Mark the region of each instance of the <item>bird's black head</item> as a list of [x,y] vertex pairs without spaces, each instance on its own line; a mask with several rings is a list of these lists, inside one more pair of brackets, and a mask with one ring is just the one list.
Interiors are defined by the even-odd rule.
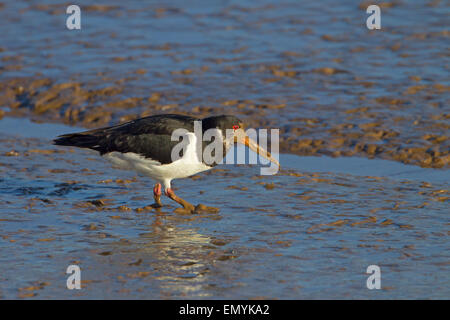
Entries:
[[[217,129],[222,132],[223,140],[224,151],[223,155],[225,155],[227,150],[231,147],[233,143],[239,143],[248,147],[256,153],[273,162],[279,166],[279,162],[275,159],[263,148],[258,145],[258,143],[250,138],[245,131],[245,127],[241,120],[234,116],[226,115],[219,115],[206,118],[202,119],[202,125],[203,133],[210,129]],[[203,141],[204,147],[206,142]],[[211,156],[215,157],[215,154]]]
[[210,129],[216,128],[220,130],[224,133],[226,132],[226,129],[235,130],[240,129],[238,128],[244,129],[243,124],[241,120],[234,116],[228,115],[221,115],[217,116],[214,116],[202,119],[202,127],[203,131]]

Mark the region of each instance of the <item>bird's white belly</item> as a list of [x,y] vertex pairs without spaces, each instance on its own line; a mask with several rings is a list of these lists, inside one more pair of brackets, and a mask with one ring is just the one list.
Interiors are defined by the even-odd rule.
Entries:
[[113,151],[102,156],[112,163],[114,167],[126,170],[133,170],[150,177],[158,181],[163,182],[166,188],[170,186],[170,181],[173,179],[185,178],[191,176],[200,172],[208,170],[212,168],[199,161],[195,151],[195,138],[192,134],[188,132],[189,144],[183,157],[168,164],[162,164],[158,161],[152,159],[146,158],[142,155],[131,152],[124,153]]
[[213,167],[208,166],[201,162],[186,161],[186,159],[182,158],[169,164],[162,164],[155,160],[147,158],[135,153],[130,152],[126,153],[115,152],[111,152],[104,155],[103,157],[112,163],[114,167],[126,170],[133,170],[158,180],[170,179],[185,178],[200,172],[211,169]]

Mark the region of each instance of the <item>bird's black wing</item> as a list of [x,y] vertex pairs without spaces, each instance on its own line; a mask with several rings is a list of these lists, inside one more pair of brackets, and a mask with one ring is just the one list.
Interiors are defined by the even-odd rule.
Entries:
[[171,162],[171,151],[178,141],[171,141],[171,137],[174,130],[182,128],[187,130],[193,133],[194,127],[194,121],[199,119],[187,116],[170,114],[158,115],[142,118],[114,126],[96,129],[83,132],[62,135],[53,141],[57,145],[74,146],[84,148],[89,148],[100,152],[102,155],[107,153],[116,151],[122,153],[133,152],[158,161],[164,164]]

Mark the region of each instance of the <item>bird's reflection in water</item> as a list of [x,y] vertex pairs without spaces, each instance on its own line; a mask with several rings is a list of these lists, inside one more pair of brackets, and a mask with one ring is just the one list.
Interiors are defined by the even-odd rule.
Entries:
[[[210,271],[214,269],[217,259],[222,260],[224,255],[223,241],[218,245],[214,245],[218,240],[202,234],[191,228],[178,226],[190,218],[189,216],[171,215],[161,213],[154,216],[154,221],[146,226],[146,231],[140,233],[138,238],[133,241],[119,241],[115,242],[112,249],[116,254],[111,255],[110,263],[116,263],[121,265],[120,269],[126,268],[124,279],[140,279],[138,286],[144,286],[146,291],[151,290],[158,292],[159,298],[189,295],[191,297],[206,297],[210,295],[205,288],[214,287],[214,280],[209,275]],[[193,219],[209,219],[206,215],[202,217],[198,215]],[[214,219],[217,219],[217,215],[212,215]]]

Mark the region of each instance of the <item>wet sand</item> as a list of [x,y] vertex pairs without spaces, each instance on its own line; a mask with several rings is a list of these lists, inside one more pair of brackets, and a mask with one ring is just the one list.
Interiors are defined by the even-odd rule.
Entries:
[[[190,179],[176,180],[174,186],[180,195],[193,201],[221,208],[216,214],[182,215],[173,212],[176,206],[165,197],[162,210],[148,207],[152,202],[152,181],[129,172],[111,169],[94,151],[53,147],[50,140],[56,132],[66,132],[73,129],[59,125],[45,125],[46,131],[37,130],[43,125],[31,125],[28,121],[4,118],[0,126],[16,133],[9,135],[1,131],[0,148],[0,232],[1,298],[189,298],[271,298],[300,299],[309,298],[446,298],[449,293],[448,260],[448,170],[433,176],[436,171],[390,161],[349,158],[347,163],[326,156],[318,159],[281,154],[284,168],[277,176],[260,176],[258,166],[240,165],[223,165]],[[382,268],[382,291],[377,293],[366,288],[366,267],[374,263]],[[66,289],[66,267],[71,264],[80,265],[82,272],[82,290],[74,292]]]
[[[3,27],[0,42],[0,299],[21,298],[194,298],[283,298],[287,299],[320,298],[446,298],[450,296],[448,225],[450,143],[449,138],[448,20],[445,1],[389,1],[382,4],[382,31],[368,31],[365,26],[365,1],[325,1],[306,3],[295,1],[260,2],[242,1],[171,1],[166,5],[144,4],[140,2],[100,1],[95,6],[79,0],[82,11],[82,31],[68,31],[65,27],[65,6],[51,0],[40,2],[0,2],[0,17]],[[107,125],[157,113],[178,113],[199,116],[224,113],[235,114],[253,128],[280,128],[280,160],[283,170],[275,176],[260,176],[258,166],[223,166],[188,179],[174,181],[175,190],[190,201],[220,208],[219,213],[191,215],[174,214],[175,205],[164,197],[162,210],[152,209],[152,180],[112,168],[92,151],[51,146],[51,139],[59,134]],[[82,267],[82,291],[67,291],[65,270],[72,263]],[[382,290],[367,290],[365,269],[374,263],[382,269]]]
[[[224,113],[236,114],[255,128],[279,128],[281,132],[281,147],[283,152],[304,155],[355,156],[387,159],[431,168],[448,168],[450,159],[449,124],[449,92],[447,48],[448,36],[445,1],[391,1],[382,4],[383,26],[380,31],[369,31],[365,26],[365,2],[342,1],[338,4],[327,0],[308,4],[295,1],[278,1],[274,3],[195,1],[188,6],[183,1],[172,1],[166,6],[151,4],[143,6],[140,2],[107,2],[94,6],[81,3],[85,16],[81,31],[68,31],[65,27],[64,6],[53,0],[37,5],[17,2],[5,4],[0,10],[0,17],[5,25],[0,52],[0,112],[10,116],[34,118],[46,122],[58,122],[91,128],[158,113],[179,113],[200,116]],[[36,20],[49,22],[34,30],[30,24]]]

